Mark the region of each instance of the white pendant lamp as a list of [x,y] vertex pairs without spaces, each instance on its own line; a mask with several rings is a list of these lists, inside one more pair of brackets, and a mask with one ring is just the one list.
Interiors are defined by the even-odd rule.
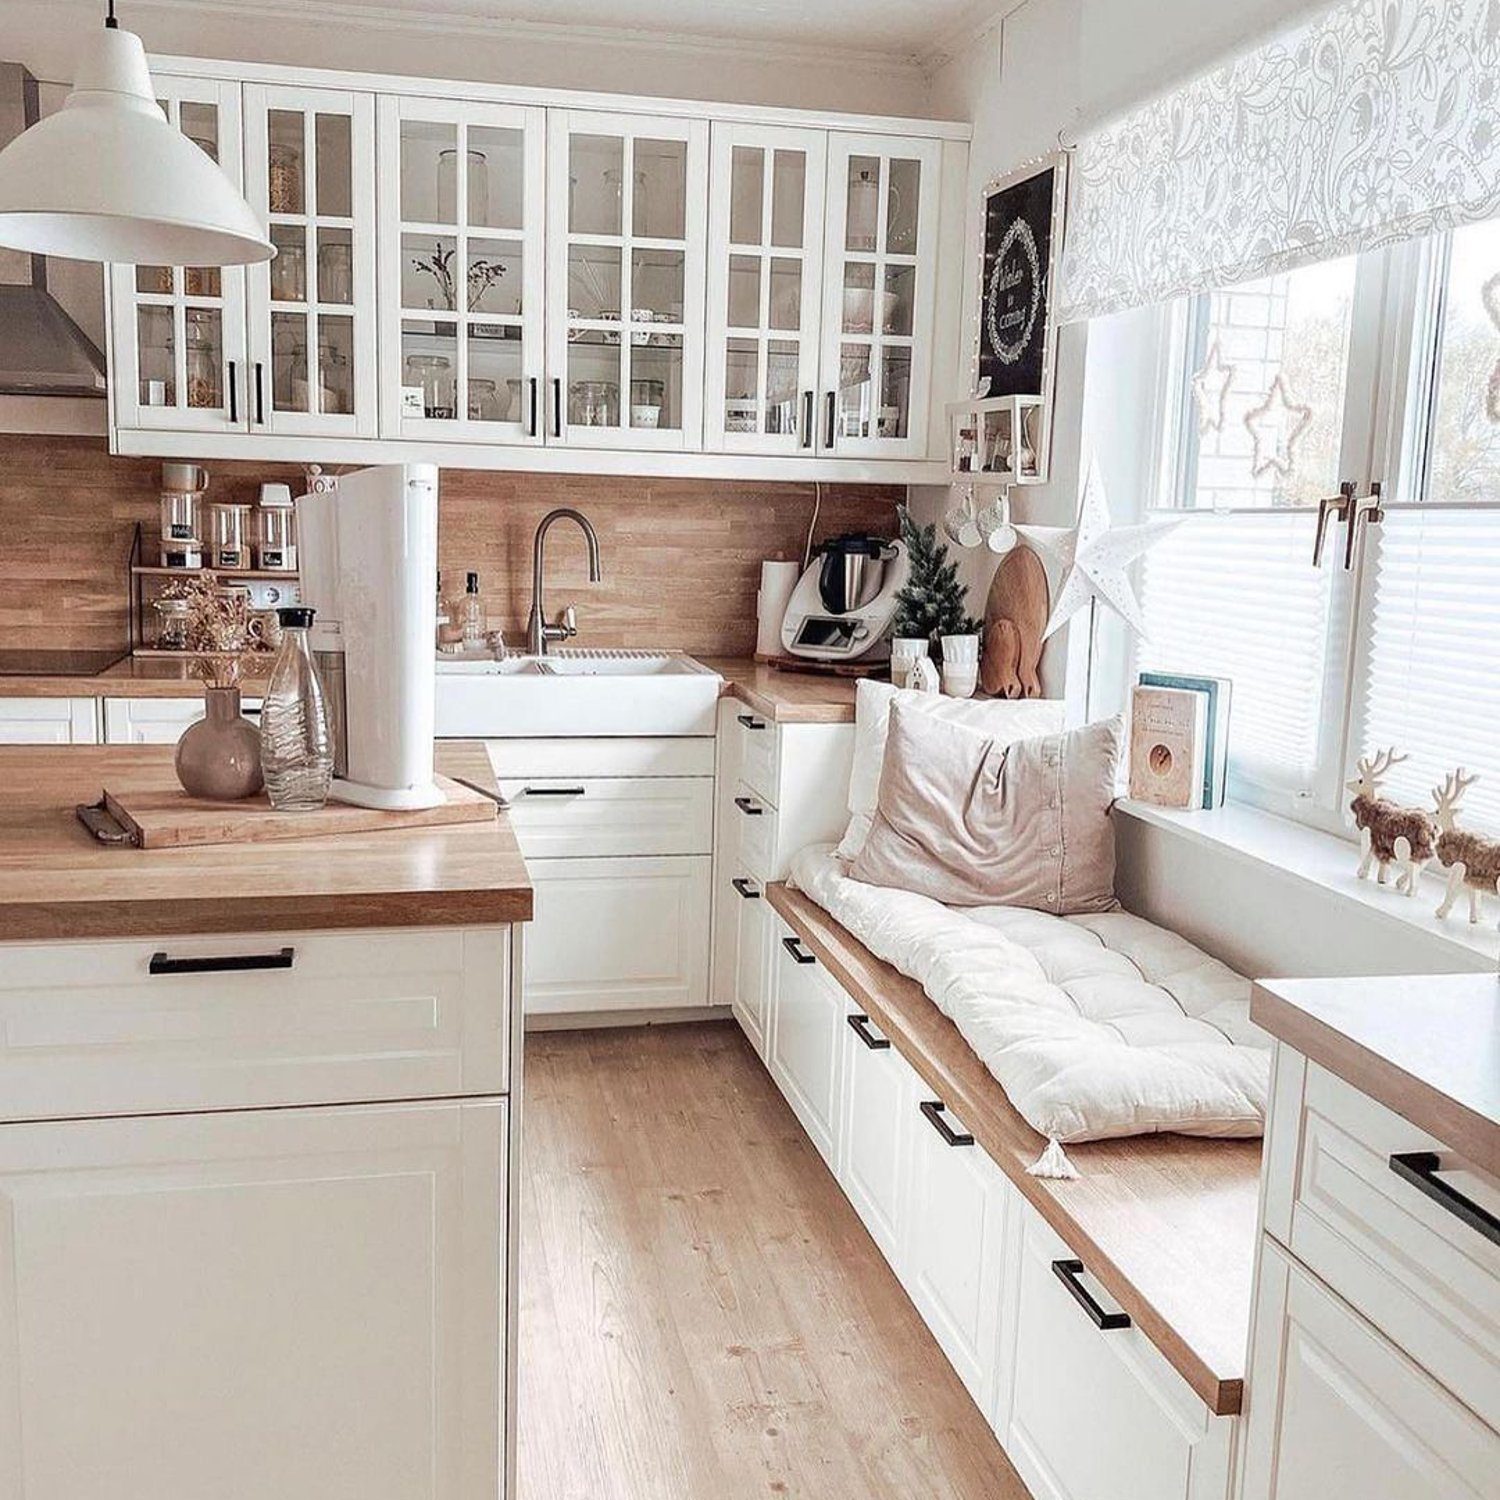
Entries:
[[216,266],[256,263],[270,259],[276,252],[254,212],[213,159],[168,122],[154,95],[143,45],[137,35],[117,28],[110,0],[108,19],[85,50],[64,107],[23,132],[0,152],[0,245],[46,255],[126,264]]

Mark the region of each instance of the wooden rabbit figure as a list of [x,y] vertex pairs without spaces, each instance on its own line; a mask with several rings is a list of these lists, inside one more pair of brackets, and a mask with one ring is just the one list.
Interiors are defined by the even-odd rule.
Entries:
[[1500,880],[1500,841],[1458,829],[1456,825],[1458,806],[1463,794],[1479,777],[1466,775],[1460,767],[1433,791],[1439,832],[1436,847],[1438,862],[1449,871],[1447,889],[1435,915],[1446,920],[1456,902],[1460,889],[1468,888],[1469,922],[1474,925],[1480,920],[1483,894],[1495,891]]
[[1392,767],[1408,759],[1391,748],[1358,761],[1356,778],[1346,784],[1354,795],[1350,808],[1361,834],[1362,857],[1357,872],[1359,879],[1367,878],[1372,863],[1376,865],[1378,882],[1385,885],[1391,864],[1398,867],[1397,890],[1414,897],[1418,876],[1435,854],[1435,831],[1432,819],[1424,809],[1403,807],[1379,796],[1379,783]]

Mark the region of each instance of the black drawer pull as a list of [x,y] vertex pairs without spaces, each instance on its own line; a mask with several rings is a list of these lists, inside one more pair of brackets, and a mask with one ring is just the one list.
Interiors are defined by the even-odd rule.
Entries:
[[949,1146],[958,1147],[970,1147],[975,1144],[974,1137],[970,1133],[954,1131],[945,1118],[946,1105],[934,1099],[920,1102],[919,1109]]
[[764,730],[768,727],[766,721],[756,718],[753,714],[737,714],[737,722],[749,730],[760,731]]
[[1084,1270],[1083,1261],[1076,1259],[1060,1259],[1052,1262],[1051,1266],[1054,1273],[1098,1328],[1107,1331],[1131,1327],[1131,1318],[1126,1312],[1107,1312],[1082,1284],[1079,1278]]
[[814,955],[803,950],[799,938],[795,936],[788,936],[781,939],[782,945],[790,956],[799,964],[813,964],[817,961]]
[[761,893],[752,887],[747,878],[739,877],[731,880],[731,884],[735,891],[744,899],[748,900],[759,899]]
[[892,1045],[889,1040],[874,1034],[869,1030],[869,1016],[862,1014],[847,1014],[846,1023],[868,1050],[888,1050]]
[[764,808],[747,796],[736,796],[733,800],[736,807],[746,816],[759,816],[763,814]]
[[148,971],[151,975],[170,975],[267,970],[284,970],[293,968],[295,952],[293,947],[287,946],[274,953],[235,955],[200,958],[171,958],[163,951],[154,952],[149,962]]
[[525,785],[522,789],[522,795],[529,797],[547,796],[564,797],[580,797],[586,794],[586,789],[582,785],[550,787]]
[[1491,1242],[1500,1246],[1500,1219],[1436,1175],[1442,1169],[1439,1156],[1434,1152],[1393,1153],[1388,1160],[1391,1170]]
[[238,424],[238,411],[237,388],[238,379],[237,364],[236,360],[228,360],[227,366],[228,420],[233,426]]

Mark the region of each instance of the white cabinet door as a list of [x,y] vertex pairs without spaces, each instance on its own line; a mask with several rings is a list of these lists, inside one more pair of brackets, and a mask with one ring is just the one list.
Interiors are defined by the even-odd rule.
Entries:
[[[246,365],[245,272],[243,267],[203,268],[119,265],[109,267],[111,342],[110,389],[113,422],[119,427],[214,433],[248,431],[250,389]],[[157,97],[170,121],[218,163],[237,188],[242,183],[241,87],[238,83],[157,73],[153,79]]]
[[377,436],[374,98],[372,94],[325,89],[245,85],[243,97],[247,197],[277,246],[277,257],[247,270],[250,432],[372,438]]
[[1492,1500],[1500,1470],[1500,1437],[1305,1270],[1266,1238],[1261,1254],[1251,1358],[1242,1500],[1322,1500],[1345,1495],[1373,1500]]
[[869,1017],[847,1004],[844,1012],[840,1154],[838,1172],[842,1188],[889,1263],[901,1274],[906,1191],[913,1137],[908,1124],[919,1082],[918,1077]]
[[708,856],[543,859],[528,864],[535,892],[535,915],[526,932],[525,1011],[529,1014],[569,1014],[704,1006],[707,1002],[711,860]]
[[523,444],[542,441],[545,158],[545,111],[539,108],[384,95],[379,102],[379,262],[381,433],[384,438]]
[[771,951],[775,924],[759,882],[746,876],[735,876],[729,885],[736,921],[734,940],[735,965],[732,998],[733,1011],[743,1030],[763,1060],[768,1056],[768,1037],[771,1009],[771,988],[776,978]]
[[927,456],[942,151],[939,142],[833,132],[829,138],[825,266],[823,305],[819,451],[838,457],[922,459]]
[[733,700],[721,698],[717,711],[715,774],[714,867],[712,905],[711,976],[710,982],[711,1002],[716,1005],[734,1005],[736,993],[737,944],[740,898],[730,882],[743,875],[738,862],[738,816],[729,794],[737,784],[741,754],[735,719],[736,706]]
[[[104,719],[105,741],[110,744],[175,744],[186,729],[205,714],[201,697],[164,699],[112,698],[104,700]],[[261,700],[257,698],[242,699],[242,712],[253,719],[259,714]]]
[[771,958],[774,975],[767,988],[773,1002],[767,1038],[769,1069],[811,1140],[830,1167],[836,1169],[838,1154],[838,1126],[840,1032],[845,1006],[843,991],[829,978],[819,962],[784,923],[774,922]]
[[905,1235],[899,1265],[905,1287],[980,1409],[990,1411],[999,1367],[999,1322],[1004,1276],[1006,1216],[1014,1196],[1000,1171],[978,1145],[960,1120],[917,1079],[905,1098],[903,1127],[909,1186],[903,1213]]
[[708,122],[701,120],[551,109],[548,113],[547,440],[574,447],[692,451],[701,449],[708,179]]
[[719,122],[713,124],[709,240],[705,447],[717,451],[791,455],[814,450],[822,286],[823,224],[827,135],[822,131]]
[[0,1500],[258,1500],[271,1496],[361,1500],[495,1500],[502,1485],[504,1260],[505,1100],[77,1121],[0,1127]]
[[0,699],[0,744],[21,745],[62,744],[93,744],[99,741],[97,700],[90,698],[48,698],[18,697]]

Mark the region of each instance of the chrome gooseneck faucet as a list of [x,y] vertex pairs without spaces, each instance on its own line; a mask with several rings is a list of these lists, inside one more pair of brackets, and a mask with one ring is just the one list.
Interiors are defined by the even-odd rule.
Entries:
[[572,508],[559,508],[548,513],[538,525],[533,542],[533,592],[527,630],[528,653],[534,656],[546,655],[550,642],[566,640],[577,633],[575,609],[571,604],[561,612],[557,624],[546,621],[543,602],[544,551],[546,534],[554,522],[565,518],[573,520],[583,531],[588,547],[590,582],[599,582],[602,577],[598,540],[593,527],[584,515]]

